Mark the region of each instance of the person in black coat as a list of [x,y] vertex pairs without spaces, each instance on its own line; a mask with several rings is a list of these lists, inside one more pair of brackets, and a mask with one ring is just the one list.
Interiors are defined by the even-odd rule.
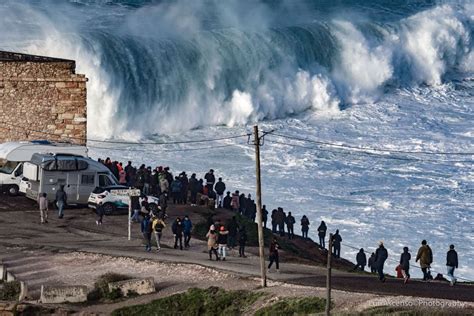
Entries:
[[456,283],[456,279],[454,276],[454,270],[459,267],[458,266],[458,257],[457,253],[454,249],[454,245],[450,245],[450,249],[447,253],[446,263],[447,269],[447,276],[450,280],[450,285],[452,286]]
[[226,189],[225,183],[222,180],[222,178],[219,178],[217,183],[215,185],[215,190],[217,197],[217,202],[216,200],[217,206],[218,208],[222,208],[223,206],[224,193]]
[[383,242],[379,242],[379,248],[376,250],[375,255],[375,264],[379,278],[380,281],[385,282],[386,279],[383,272],[384,264],[386,260],[388,257],[388,252],[386,248],[384,246]]
[[223,208],[230,210],[232,209],[231,203],[232,201],[232,197],[230,196],[230,192],[229,190],[226,194],[226,195],[223,200]]
[[371,273],[376,273],[377,269],[376,271],[375,260],[375,254],[373,251],[369,259],[368,260],[368,266],[371,270]]
[[358,268],[362,271],[364,271],[364,269],[367,263],[367,259],[363,248],[361,248],[357,254],[356,257],[356,264],[354,268],[353,267],[353,271],[357,270]]
[[208,188],[208,193],[213,192],[214,188],[215,181],[214,170],[212,169],[210,169],[208,173],[205,174],[206,185]]
[[189,184],[188,184],[190,192],[191,206],[196,206],[197,204],[197,193],[200,192],[200,186],[199,182],[196,178],[196,174],[194,172],[191,176],[191,177],[189,180]]
[[180,250],[183,250],[183,242],[182,244],[183,238],[183,229],[184,229],[182,221],[180,217],[178,217],[172,225],[172,231],[174,235],[175,238],[174,249],[177,249],[178,247],[178,241],[179,243]]
[[262,219],[263,227],[266,228],[268,217],[268,210],[266,209],[266,205],[263,205],[261,212],[262,212]]
[[336,230],[336,232],[333,236],[333,254],[335,258],[340,258],[340,253],[342,238],[339,233],[339,230]]
[[321,223],[319,227],[318,228],[318,234],[320,247],[324,249],[325,247],[325,238],[327,230],[327,227],[324,221],[321,221]]
[[245,248],[247,240],[247,236],[245,227],[243,226],[239,231],[239,257],[247,258],[246,257],[245,252]]
[[403,252],[401,255],[399,264],[400,264],[402,271],[402,272],[404,279],[404,283],[407,283],[410,277],[409,271],[410,265],[409,261],[411,260],[411,255],[409,252],[408,246],[403,248]]
[[294,225],[296,222],[295,218],[291,215],[291,212],[288,212],[288,214],[286,218],[286,222],[289,239],[293,239],[294,235]]

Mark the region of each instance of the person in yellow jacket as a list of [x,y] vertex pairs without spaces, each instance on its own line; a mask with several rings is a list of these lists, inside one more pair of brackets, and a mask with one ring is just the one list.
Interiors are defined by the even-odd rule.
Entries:
[[162,219],[158,217],[154,216],[153,215],[152,222],[152,229],[155,236],[157,247],[157,251],[160,251],[161,249],[161,243],[162,231],[166,226],[166,225]]
[[416,259],[416,262],[420,261],[420,265],[421,269],[423,272],[423,281],[426,281],[432,278],[431,274],[429,270],[432,262],[433,260],[433,256],[432,251],[428,244],[426,240],[423,240],[421,244],[422,244],[418,251]]

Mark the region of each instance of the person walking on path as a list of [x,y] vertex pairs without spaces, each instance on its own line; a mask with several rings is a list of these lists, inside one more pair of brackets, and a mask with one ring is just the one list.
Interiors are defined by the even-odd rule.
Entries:
[[306,239],[308,238],[308,233],[310,224],[309,220],[306,215],[303,215],[302,219],[301,220],[301,225],[302,237]]
[[362,271],[364,271],[364,269],[367,263],[367,259],[363,248],[361,248],[357,254],[356,257],[356,264],[352,271],[354,271],[358,269],[358,268]]
[[212,260],[212,255],[214,252],[216,260],[217,261],[219,261],[219,258],[217,250],[218,248],[218,242],[217,244],[218,235],[217,231],[215,229],[215,225],[211,225],[209,230],[206,236],[208,239],[208,244],[209,260]]
[[97,216],[96,225],[102,225],[103,221],[103,217],[105,213],[104,207],[102,202],[99,202],[96,208],[96,212]]
[[190,246],[191,233],[192,229],[193,226],[191,221],[187,215],[184,218],[183,223],[184,241],[185,248],[189,248]]
[[177,217],[172,226],[172,231],[174,235],[175,239],[174,245],[174,249],[177,249],[178,247],[178,241],[180,250],[183,250],[183,225],[182,221],[180,217]]
[[377,269],[376,271],[375,260],[375,254],[373,251],[368,261],[368,266],[371,270],[371,273],[376,273]]
[[447,253],[446,261],[448,262],[446,263],[447,269],[447,277],[449,278],[451,286],[455,285],[456,281],[457,281],[455,277],[454,276],[454,270],[459,267],[458,266],[458,257],[457,253],[454,249],[454,245],[450,245],[450,249]]
[[381,241],[378,248],[375,253],[375,264],[379,278],[380,282],[385,282],[386,279],[383,272],[384,264],[388,257],[388,252],[386,248],[384,246],[383,242]]
[[148,252],[152,251],[151,250],[151,239],[152,227],[150,217],[147,213],[144,217],[143,221],[141,223],[141,231],[143,235],[145,242],[145,250]]
[[409,252],[409,251],[408,247],[404,247],[403,250],[403,252],[400,257],[400,262],[399,262],[404,280],[405,285],[407,283],[410,277],[409,271],[410,265],[409,261],[411,260],[411,255]]
[[223,206],[224,197],[224,193],[226,189],[225,183],[222,180],[222,178],[219,178],[217,183],[215,185],[215,191],[217,196],[216,203],[217,208],[222,208]]
[[421,244],[422,244],[418,251],[416,259],[416,262],[420,261],[420,266],[423,273],[423,281],[427,281],[431,279],[433,279],[429,270],[431,264],[433,260],[433,256],[432,251],[428,244],[426,240],[423,240]]
[[278,250],[280,249],[280,246],[277,241],[274,237],[271,243],[269,253],[270,253],[269,258],[270,261],[268,267],[268,272],[270,272],[270,269],[274,262],[276,266],[276,271],[279,272],[279,254]]
[[327,230],[327,227],[324,221],[321,221],[321,223],[319,227],[318,228],[318,234],[320,247],[324,249],[325,247],[325,238]]
[[333,254],[335,258],[340,258],[340,254],[342,238],[339,233],[339,230],[336,230],[336,232],[333,236]]
[[218,238],[217,242],[218,242],[219,255],[223,262],[224,261],[226,260],[226,250],[227,246],[228,238],[229,231],[226,230],[224,226],[225,225],[221,225],[219,231]]
[[40,216],[41,224],[48,223],[48,205],[47,194],[45,193],[41,193],[38,199],[39,208],[40,212]]
[[288,212],[288,216],[286,218],[286,222],[289,239],[293,239],[294,235],[294,224],[296,223],[295,219],[291,214],[291,212]]
[[245,248],[247,240],[247,236],[245,226],[243,226],[239,231],[239,257],[240,257],[246,258],[247,256],[245,254]]
[[157,251],[160,251],[161,249],[161,243],[162,231],[166,226],[166,225],[162,219],[156,216],[154,216],[152,220],[152,229],[154,233],[156,241],[157,247]]
[[58,218],[62,219],[64,216],[64,209],[67,203],[67,195],[65,191],[64,190],[64,185],[60,185],[59,189],[57,190],[55,198],[57,207],[58,207]]

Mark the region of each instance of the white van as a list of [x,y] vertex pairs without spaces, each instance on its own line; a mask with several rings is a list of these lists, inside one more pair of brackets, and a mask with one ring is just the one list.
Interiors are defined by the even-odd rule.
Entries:
[[64,186],[67,197],[67,205],[86,205],[92,191],[99,186],[103,187],[107,186],[118,185],[118,181],[108,168],[100,162],[82,156],[59,154],[55,155],[51,154],[34,154],[30,161],[24,163],[23,173],[24,177],[22,181],[21,187],[27,197],[36,201],[40,193],[46,193],[49,201],[51,202],[55,200],[56,192],[60,186]]
[[23,142],[9,142],[0,144],[0,192],[7,192],[11,195],[16,195],[19,191],[19,187],[23,172],[23,163],[31,160],[34,153],[59,153],[79,155],[87,157],[87,148],[83,146],[74,145],[62,143],[52,143],[48,141],[27,141]]

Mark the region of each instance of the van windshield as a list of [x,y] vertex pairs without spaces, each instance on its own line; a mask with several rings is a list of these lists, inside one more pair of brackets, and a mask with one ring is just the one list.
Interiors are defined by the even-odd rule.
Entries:
[[5,164],[0,167],[0,173],[9,174],[11,174],[15,169],[19,163],[20,162],[12,161],[7,161]]

